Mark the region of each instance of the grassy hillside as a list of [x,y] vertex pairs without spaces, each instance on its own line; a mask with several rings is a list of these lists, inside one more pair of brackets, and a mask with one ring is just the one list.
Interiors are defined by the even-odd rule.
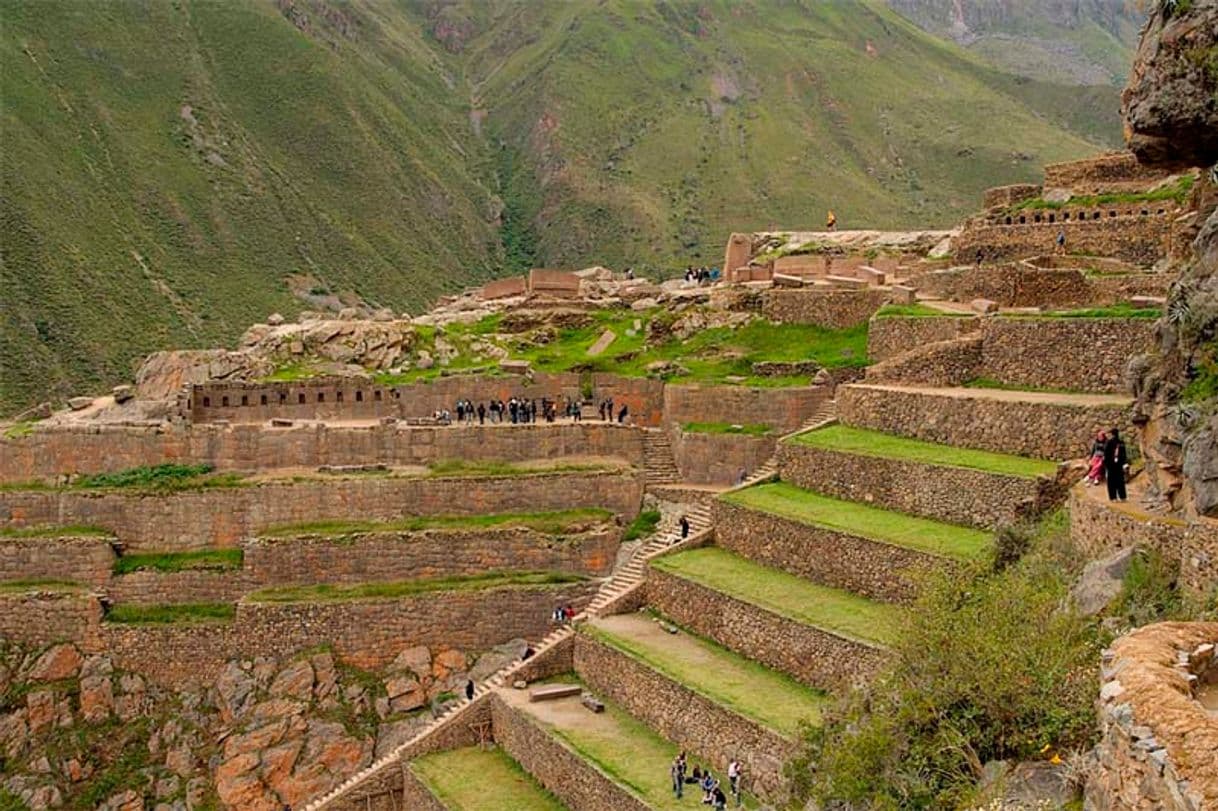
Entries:
[[416,311],[437,295],[486,277],[535,265],[629,264],[664,269],[719,259],[727,232],[771,226],[812,227],[833,207],[843,227],[945,225],[974,208],[982,187],[1037,177],[1041,163],[1084,155],[1117,138],[1115,92],[1044,84],[1012,77],[915,27],[879,2],[736,3],[544,2],[393,0],[258,0],[237,4],[193,0],[94,4],[0,0],[0,173],[0,348],[0,413],[128,378],[133,361],[154,348],[226,344],[264,315],[356,300]]

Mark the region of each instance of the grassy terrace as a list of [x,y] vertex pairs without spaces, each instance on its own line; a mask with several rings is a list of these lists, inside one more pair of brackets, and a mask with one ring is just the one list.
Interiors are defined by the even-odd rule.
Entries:
[[689,433],[704,433],[761,436],[766,436],[776,432],[772,426],[764,424],[737,424],[721,422],[690,422],[682,425],[682,431]]
[[113,606],[106,613],[104,619],[108,623],[142,625],[210,623],[231,621],[235,615],[235,606],[230,603],[185,603],[179,604],[139,605],[121,604]]
[[318,584],[268,588],[250,594],[246,599],[252,602],[277,603],[304,602],[328,602],[375,599],[393,599],[446,591],[476,591],[508,587],[529,588],[564,585],[580,582],[588,579],[578,575],[556,572],[488,572],[474,576],[429,578],[412,580],[348,585]]
[[647,615],[631,614],[603,618],[582,626],[586,633],[639,660],[655,670],[692,689],[715,702],[780,733],[793,737],[803,719],[817,724],[826,699],[823,694],[799,683],[787,676],[743,657],[709,640],[686,632],[671,636]]
[[114,533],[99,527],[84,525],[42,525],[37,526],[18,528],[0,528],[0,538],[51,538],[74,537],[112,537]]
[[173,553],[140,553],[126,554],[118,558],[113,565],[113,574],[120,575],[141,571],[176,572],[188,570],[235,570],[241,568],[243,561],[243,550],[238,548],[230,549],[210,549]]
[[1137,308],[1128,303],[1121,303],[1108,306],[1050,311],[1038,313],[1000,312],[998,316],[1006,318],[1038,319],[1043,318],[1114,318],[1157,319],[1162,316],[1162,308],[1154,307]]
[[596,472],[620,469],[626,465],[605,462],[595,463],[560,462],[541,464],[523,464],[490,460],[480,461],[470,461],[458,459],[437,461],[429,466],[428,476],[449,478],[458,477],[500,477],[554,473]]
[[22,593],[30,591],[43,591],[61,593],[68,593],[82,590],[81,584],[70,581],[47,579],[17,579],[19,580],[4,581],[0,582],[0,594],[7,594]]
[[[578,699],[566,699],[560,702],[528,705],[524,708],[585,759],[596,766],[618,783],[632,790],[643,799],[647,806],[658,811],[676,811],[698,806],[699,792],[691,795],[690,786],[686,787],[686,796],[678,801],[673,797],[668,767],[678,752],[678,748],[610,701],[605,701],[605,712],[598,714],[591,713],[579,705]],[[691,751],[691,764],[702,761]],[[575,679],[561,677],[553,681],[571,681]]]
[[875,602],[846,591],[819,585],[779,570],[759,565],[720,548],[707,547],[658,558],[650,564],[658,570],[679,576],[799,622],[851,637],[885,645],[892,641],[902,621],[903,610],[898,607]]
[[638,514],[628,526],[623,534],[622,541],[627,542],[638,540],[654,533],[662,517],[659,510],[644,510]]
[[727,502],[812,525],[839,531],[926,553],[964,560],[983,557],[990,548],[991,534],[979,530],[945,523],[829,497],[784,482],[764,484],[721,496]]
[[1054,475],[1057,466],[1055,462],[1005,454],[938,444],[844,425],[833,425],[799,435],[788,441],[817,448],[854,454],[895,459],[925,464],[965,468],[998,474],[1028,478]]
[[975,316],[967,313],[955,313],[937,309],[920,303],[912,304],[887,304],[883,306],[873,316],[877,318],[896,317],[957,317],[970,318]]
[[565,811],[566,807],[525,772],[520,765],[500,749],[484,750],[474,746],[424,756],[410,763],[410,768],[443,805],[452,811],[501,811],[508,808],[523,811]]
[[277,526],[260,533],[266,537],[291,537],[308,534],[342,536],[379,532],[414,532],[428,530],[463,530],[525,528],[552,535],[575,531],[582,531],[590,526],[612,520],[612,513],[607,510],[589,508],[525,513],[504,513],[470,516],[450,515],[409,517],[392,521],[320,521]]
[[968,388],[1031,392],[1039,392],[1053,394],[1086,394],[1090,393],[1083,390],[1052,387],[1033,386],[1009,383],[992,378],[978,377],[965,382],[963,387]]

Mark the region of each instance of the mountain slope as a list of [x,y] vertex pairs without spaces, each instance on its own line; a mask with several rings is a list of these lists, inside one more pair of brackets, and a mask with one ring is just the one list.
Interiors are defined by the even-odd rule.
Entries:
[[133,360],[158,347],[226,344],[264,315],[358,301],[417,311],[438,294],[496,274],[539,265],[627,264],[662,269],[717,261],[727,232],[771,226],[812,227],[833,207],[843,226],[946,225],[974,208],[982,187],[1038,177],[1041,163],[1081,156],[1118,139],[1115,90],[1056,85],[1013,77],[916,28],[879,1],[675,4],[622,0],[516,3],[505,0],[257,0],[239,5],[190,0],[136,4],[23,3],[0,0],[0,173],[0,414],[126,378]]
[[225,343],[272,310],[296,311],[303,305],[290,294],[285,278],[298,273],[306,290],[352,291],[372,301],[420,307],[437,294],[489,274],[497,251],[492,198],[477,174],[480,145],[468,136],[465,106],[451,98],[416,29],[389,26],[371,16],[332,10],[330,20],[308,8],[202,2],[132,4],[4,3],[2,39],[3,227],[3,372],[0,376],[0,403],[22,402],[129,375],[131,359],[163,346]]

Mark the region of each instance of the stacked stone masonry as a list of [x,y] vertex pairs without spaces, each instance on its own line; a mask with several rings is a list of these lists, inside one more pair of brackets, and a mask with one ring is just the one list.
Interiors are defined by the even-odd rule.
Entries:
[[91,474],[173,462],[206,463],[221,471],[379,464],[394,466],[423,465],[446,459],[515,461],[576,456],[615,457],[637,465],[642,461],[642,432],[614,424],[588,422],[579,424],[471,427],[409,427],[401,425],[347,426],[302,425],[290,428],[274,428],[263,425],[206,425],[163,427],[107,426],[39,431],[17,439],[0,438],[0,484],[53,478],[67,474]]
[[1079,160],[1050,164],[1044,167],[1044,187],[1067,189],[1078,196],[1126,189],[1147,189],[1168,176],[1161,168],[1140,163],[1131,151],[1114,151]]
[[872,289],[852,290],[771,288],[762,292],[761,314],[767,319],[781,323],[809,324],[831,329],[843,329],[865,323],[888,299],[890,294],[886,291]]
[[[742,470],[746,476],[764,465],[773,455],[776,444],[775,436],[759,436],[690,432],[677,432],[672,441],[674,457],[684,482],[698,484],[734,484],[739,482]],[[748,419],[748,415],[742,415],[739,419]]]
[[665,420],[670,424],[683,424],[689,422],[702,422],[736,424],[763,424],[771,426],[781,432],[794,430],[820,409],[824,402],[832,398],[834,387],[830,384],[783,388],[756,388],[733,386],[667,385],[664,394],[664,406]]
[[1096,432],[1113,426],[1130,427],[1131,403],[1078,404],[1040,399],[1035,395],[989,399],[985,390],[978,390],[978,396],[971,396],[967,391],[943,394],[937,392],[876,385],[850,385],[839,389],[837,400],[838,418],[846,424],[931,442],[1058,461],[1087,456]]
[[982,339],[980,335],[966,334],[965,336],[916,346],[907,352],[876,364],[868,368],[866,377],[867,383],[884,384],[914,384],[940,387],[961,385],[977,377],[980,370],[982,351]]
[[876,673],[885,656],[883,649],[801,623],[694,582],[653,568],[648,571],[646,588],[648,605],[695,633],[712,639],[744,656],[786,673],[811,686],[823,689],[834,689],[867,681]]
[[1061,502],[1065,496],[1064,483],[1044,478],[1030,479],[963,468],[932,465],[891,458],[857,455],[787,442],[779,444],[777,456],[780,478],[798,487],[817,491],[833,497],[856,501],[946,522],[983,528],[992,528],[1038,514]]
[[716,545],[766,566],[788,572],[828,586],[851,591],[874,600],[905,603],[916,598],[919,573],[929,568],[950,566],[947,559],[843,532],[816,526],[722,501],[715,501],[712,512]]
[[[1013,215],[1011,224],[970,223],[953,242],[954,255],[960,263],[975,263],[979,253],[982,260],[991,262],[1054,252],[1058,234],[1064,232],[1067,251],[1108,256],[1149,268],[1162,257],[1172,255],[1180,240],[1174,234],[1173,222],[1174,212],[1158,213],[1158,207],[1142,215],[1142,210],[1112,209],[1067,210],[1062,213],[1064,220],[1054,213],[1052,222],[1046,214],[1042,223],[1034,222],[1032,214]],[[1025,223],[1018,222],[1020,215],[1024,217]]]
[[734,756],[744,764],[751,792],[771,801],[780,801],[784,795],[783,765],[797,753],[797,744],[783,736],[726,708],[662,674],[631,656],[585,634],[578,634],[575,641],[574,662],[576,671],[593,692],[613,701],[666,739],[693,753],[717,772],[724,773]]
[[990,318],[983,321],[982,329],[983,339],[980,376],[1019,386],[1119,393],[1128,392],[1126,368],[1132,358],[1142,353],[1153,344],[1156,321],[1148,318]]
[[0,583],[8,581],[63,581],[100,587],[108,582],[116,555],[109,538],[100,536],[62,536],[52,534],[42,537],[0,537]]
[[110,530],[131,551],[177,551],[230,546],[273,526],[335,520],[391,520],[411,515],[484,514],[602,507],[628,520],[637,513],[642,495],[642,482],[635,473],[573,472],[479,478],[423,478],[374,476],[291,482],[272,482],[153,495],[61,489],[0,491],[0,526],[19,527],[49,525],[90,525]]
[[927,344],[957,339],[980,330],[980,318],[975,316],[911,317],[895,317],[886,316],[872,318],[868,333],[868,357],[873,363],[885,361]]

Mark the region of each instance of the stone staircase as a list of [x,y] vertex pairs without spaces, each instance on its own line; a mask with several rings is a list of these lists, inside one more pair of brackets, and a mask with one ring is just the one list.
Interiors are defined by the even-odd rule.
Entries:
[[645,487],[678,483],[682,480],[676,464],[669,437],[662,428],[646,428],[644,432],[644,445],[643,452],[645,476]]
[[[822,402],[814,413],[809,416],[797,429],[784,435],[780,440],[826,425],[836,420],[836,400],[829,399]],[[778,467],[775,461],[774,467],[776,472]]]

